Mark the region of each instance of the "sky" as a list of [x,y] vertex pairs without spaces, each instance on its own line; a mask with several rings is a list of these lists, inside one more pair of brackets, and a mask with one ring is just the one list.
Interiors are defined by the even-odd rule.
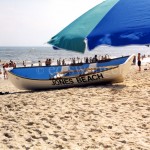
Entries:
[[102,2],[104,0],[0,0],[0,46],[49,46],[45,43],[52,37],[77,18],[91,8]]

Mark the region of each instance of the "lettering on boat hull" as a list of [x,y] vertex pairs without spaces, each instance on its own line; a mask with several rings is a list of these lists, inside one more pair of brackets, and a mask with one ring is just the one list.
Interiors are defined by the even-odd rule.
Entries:
[[52,81],[52,85],[68,85],[79,84],[91,82],[96,81],[98,81],[104,78],[103,74],[101,73],[97,74],[95,74],[83,76],[74,77],[70,78],[72,77],[68,78],[63,78],[53,79]]
[[52,80],[52,85],[67,85],[74,84],[73,80],[71,79],[73,78],[62,78],[58,79]]

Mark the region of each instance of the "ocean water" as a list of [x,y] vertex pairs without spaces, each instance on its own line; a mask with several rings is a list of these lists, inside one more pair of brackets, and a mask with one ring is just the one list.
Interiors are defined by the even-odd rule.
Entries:
[[36,63],[40,60],[44,62],[47,58],[51,58],[52,60],[56,62],[56,60],[60,58],[65,59],[66,59],[68,62],[70,58],[77,57],[81,58],[81,59],[85,57],[93,57],[94,55],[103,56],[108,55],[111,57],[117,57],[129,55],[133,54],[138,55],[136,54],[141,53],[141,55],[150,55],[150,47],[144,46],[132,46],[120,47],[116,47],[100,46],[102,47],[97,47],[97,48],[91,51],[87,51],[87,49],[84,54],[74,52],[63,50],[54,50],[50,47],[0,47],[0,58],[1,62],[8,62],[11,60],[17,63],[17,64],[21,64],[24,60],[25,61],[29,63]]

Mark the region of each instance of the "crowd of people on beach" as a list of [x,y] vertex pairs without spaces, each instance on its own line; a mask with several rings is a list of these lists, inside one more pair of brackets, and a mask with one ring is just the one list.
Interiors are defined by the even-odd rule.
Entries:
[[70,63],[69,64],[64,60],[66,59],[61,59],[61,58],[57,60],[57,65],[72,65],[76,64],[89,63],[94,63],[104,60],[110,59],[109,56],[110,55],[100,56],[99,55],[99,59],[97,55],[93,56],[95,57],[90,57],[78,58],[80,57],[74,58],[76,57],[70,58]]
[[[98,57],[96,54],[94,57],[87,57],[81,58],[77,57],[69,58],[69,62],[67,59],[64,59],[60,58],[56,60],[49,58],[46,59],[45,62],[41,63],[43,62],[40,60],[38,62],[38,66],[44,66],[59,65],[72,65],[76,64],[89,63],[94,63],[104,60],[108,60],[109,58],[110,60],[109,55],[101,56]],[[24,63],[22,63],[25,68],[27,66],[25,61],[22,62]],[[31,63],[31,66],[33,66],[33,63]]]
[[[86,63],[96,63],[102,61],[108,60],[110,59],[109,55],[106,54],[105,56],[99,56],[95,55],[94,57],[86,57],[82,58],[76,57],[76,58],[74,57],[69,59],[69,61],[65,60],[67,59],[62,59],[60,58],[55,61],[54,59],[47,58],[44,63],[44,65],[40,59],[38,62],[38,66],[43,66],[60,65],[72,65]],[[2,64],[4,79],[7,79],[7,68],[16,68],[16,63],[14,61],[10,60],[8,63],[4,63]],[[141,55],[139,52],[136,58],[136,55],[133,60],[133,65],[136,65],[137,64],[139,69],[137,70],[141,71],[141,60],[142,60],[147,57],[150,57],[150,55],[146,56],[145,54],[141,56]],[[26,62],[27,61],[23,61],[22,63],[23,67],[27,67]],[[0,74],[2,74],[2,70],[0,68]],[[33,63],[31,63],[31,68],[33,65]],[[0,61],[1,63],[1,59]]]

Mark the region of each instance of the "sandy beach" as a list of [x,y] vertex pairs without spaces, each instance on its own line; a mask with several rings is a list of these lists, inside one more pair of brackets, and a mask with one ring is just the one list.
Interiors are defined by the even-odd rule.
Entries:
[[150,70],[146,70],[138,71],[137,66],[132,66],[124,82],[112,85],[98,86],[91,86],[83,88],[74,88],[58,90],[40,91],[41,92],[21,91],[16,88],[7,80],[0,80],[0,92],[10,92],[0,96],[0,150],[10,149],[17,150],[53,150],[57,149],[74,150],[106,150],[104,149],[113,150],[150,150],[150,74]]

